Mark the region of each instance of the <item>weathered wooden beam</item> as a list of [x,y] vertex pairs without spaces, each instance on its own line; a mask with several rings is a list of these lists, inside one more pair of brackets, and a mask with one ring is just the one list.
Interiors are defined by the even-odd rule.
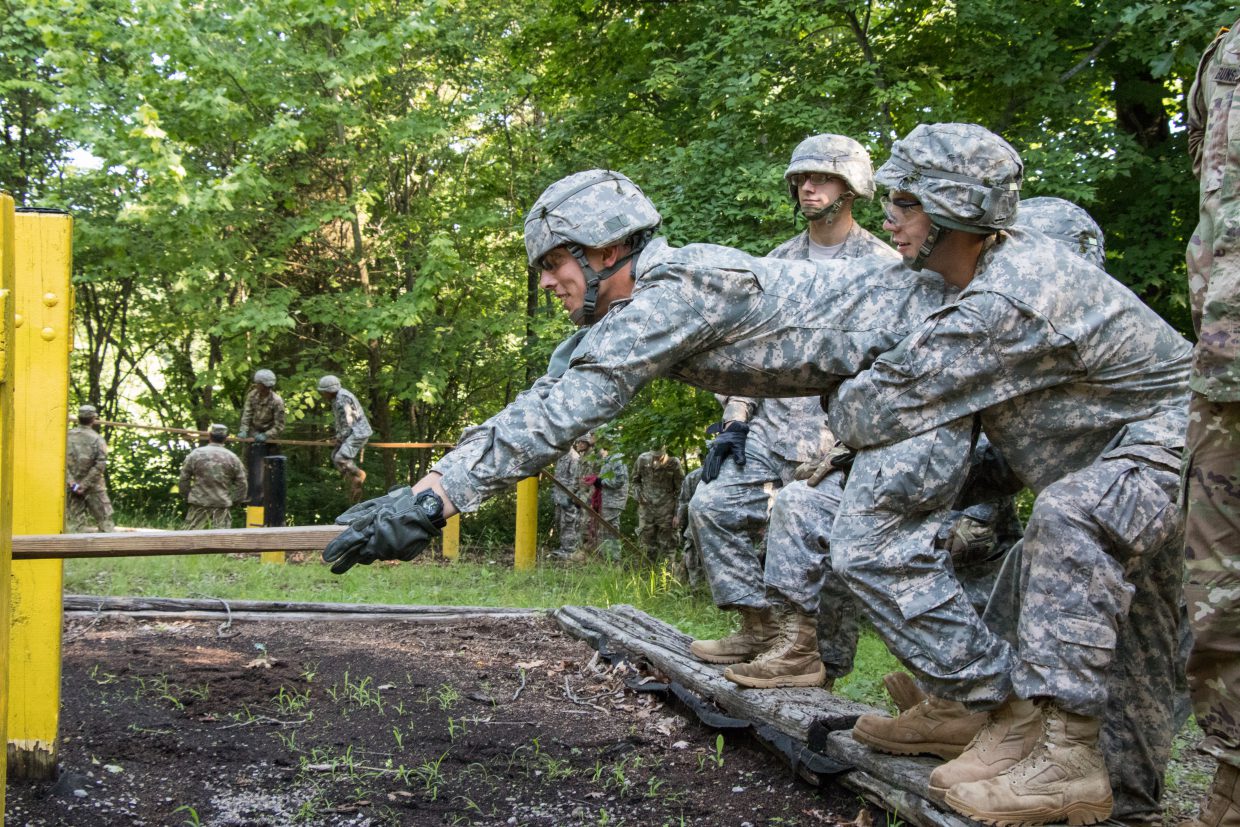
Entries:
[[545,609],[528,609],[496,607],[337,603],[286,601],[229,600],[222,598],[180,598],[67,594],[62,602],[66,611],[85,613],[92,612],[155,613],[198,612],[231,613],[235,615],[244,612],[252,614],[311,613],[318,615],[336,615],[343,619],[350,615],[365,614],[375,617],[436,617],[454,615],[473,617],[495,616],[500,617],[529,616],[547,613]]
[[102,533],[32,535],[17,535],[13,537],[13,560],[22,560],[148,556],[274,551],[319,551],[344,530],[341,525],[266,528],[171,531],[145,531]]

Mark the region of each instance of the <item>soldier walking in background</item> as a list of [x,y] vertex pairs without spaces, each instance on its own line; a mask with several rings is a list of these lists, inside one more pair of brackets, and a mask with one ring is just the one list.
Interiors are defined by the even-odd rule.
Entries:
[[276,376],[270,369],[260,369],[255,372],[252,385],[246,396],[243,407],[238,435],[241,439],[252,437],[254,442],[247,446],[247,468],[249,484],[248,502],[259,505],[264,501],[265,479],[264,458],[279,452],[274,442],[285,429],[285,411],[284,400],[274,391]]
[[97,409],[91,405],[84,405],[79,408],[77,425],[69,431],[67,437],[66,470],[67,504],[66,512],[67,532],[72,533],[81,532],[85,526],[88,513],[102,533],[114,531],[112,506],[107,493],[105,474],[108,445],[93,426],[97,418]]
[[209,444],[193,449],[182,465],[179,481],[179,492],[187,500],[188,506],[184,529],[217,529],[231,527],[230,506],[245,500],[247,488],[245,470],[239,458],[223,445],[228,433],[227,425],[213,423],[209,429]]
[[1215,827],[1240,825],[1240,626],[1240,262],[1235,216],[1240,203],[1240,99],[1235,95],[1240,78],[1240,20],[1231,30],[1222,32],[1204,53],[1188,101],[1188,133],[1194,171],[1200,179],[1199,222],[1188,245],[1187,258],[1193,322],[1198,338],[1193,354],[1187,441],[1185,550],[1187,561],[1186,598],[1195,641],[1187,667],[1196,718],[1206,736],[1201,748],[1219,761],[1211,790],[1194,824]]
[[672,556],[676,548],[677,533],[672,529],[680,487],[685,477],[680,460],[669,455],[665,446],[640,454],[635,464],[631,482],[631,493],[637,503],[639,524],[638,537],[644,552],[650,557]]
[[[612,453],[603,445],[596,442],[595,446],[584,456],[581,466],[582,475],[581,482],[592,509],[602,516],[603,520],[618,531],[620,526],[620,518],[628,499],[630,479],[628,470],[621,455]],[[583,532],[585,547],[574,555],[574,559],[584,559],[586,551],[598,550],[605,556],[614,559],[619,557],[619,544],[614,534],[598,525],[599,517],[592,515],[586,515],[587,525]]]
[[686,475],[681,485],[677,505],[676,513],[673,519],[673,528],[677,542],[681,550],[681,555],[675,571],[677,577],[688,582],[689,586],[696,587],[704,578],[701,556],[689,527],[689,512],[690,502],[700,482],[702,471],[700,466]]
[[[558,538],[558,548],[552,551],[552,557],[566,560],[578,551],[581,543],[582,523],[583,516],[580,506],[563,490],[558,486],[553,486],[553,500],[556,510],[556,523]],[[583,454],[589,450],[590,442],[581,438],[557,461],[554,472],[554,479],[574,494],[579,494],[580,468]]]
[[333,464],[348,483],[348,493],[350,500],[355,502],[360,499],[366,474],[357,464],[366,443],[373,432],[366,416],[356,396],[342,388],[340,380],[335,375],[325,375],[319,380],[317,388],[321,395],[332,404],[336,446],[332,455]]

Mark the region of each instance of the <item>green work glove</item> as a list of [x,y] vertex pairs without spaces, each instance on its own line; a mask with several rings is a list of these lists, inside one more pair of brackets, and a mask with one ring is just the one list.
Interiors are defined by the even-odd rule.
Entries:
[[267,434],[264,432],[259,432],[254,435],[253,439],[255,444],[264,444],[267,439]]
[[334,574],[342,574],[357,564],[368,565],[378,560],[413,560],[442,532],[434,524],[430,515],[417,503],[410,487],[403,485],[389,491],[386,495],[355,505],[336,518],[335,523],[349,527],[327,545],[322,554],[324,562],[333,564],[331,570]]

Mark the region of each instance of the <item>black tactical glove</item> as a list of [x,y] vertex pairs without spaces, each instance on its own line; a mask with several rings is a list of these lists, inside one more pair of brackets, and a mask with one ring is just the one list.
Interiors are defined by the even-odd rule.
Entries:
[[725,460],[730,456],[740,468],[746,465],[745,447],[749,427],[745,422],[732,421],[727,423],[716,423],[707,429],[707,434],[717,434],[711,445],[703,463],[701,481],[707,483],[717,478]]
[[431,516],[417,501],[409,485],[402,485],[391,490],[386,495],[357,504],[336,518],[335,523],[349,527],[328,544],[322,554],[324,562],[333,563],[331,570],[334,574],[342,574],[356,564],[368,565],[377,560],[411,560],[421,553],[441,531],[434,523]]

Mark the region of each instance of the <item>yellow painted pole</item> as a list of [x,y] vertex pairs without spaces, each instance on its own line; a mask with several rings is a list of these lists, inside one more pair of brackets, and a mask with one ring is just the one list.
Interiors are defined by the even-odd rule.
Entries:
[[[246,528],[263,528],[265,524],[265,510],[263,506],[255,506],[251,505],[246,507]],[[286,551],[268,551],[260,552],[260,562],[265,563],[284,564],[286,560]]]
[[[68,369],[72,338],[71,320],[73,296],[70,282],[72,219],[63,213],[17,211],[14,218],[14,256],[13,463],[13,532],[17,534],[46,534],[63,532],[65,488],[64,476],[68,411]],[[12,562],[7,717],[7,769],[11,777],[46,779],[55,778],[60,697],[63,562],[57,559]]]
[[460,552],[460,514],[449,517],[442,533],[443,543],[442,556],[452,562],[458,561]]
[[[7,680],[9,655],[10,593],[13,479],[13,392],[12,373],[14,333],[13,320],[14,248],[14,200],[5,193],[0,193],[0,681]],[[0,750],[0,827],[4,822],[7,750]],[[0,692],[0,743],[7,743],[7,692]]]
[[532,569],[535,565],[536,555],[538,492],[538,477],[531,477],[520,481],[517,485],[517,499],[514,562],[514,568],[518,570]]

